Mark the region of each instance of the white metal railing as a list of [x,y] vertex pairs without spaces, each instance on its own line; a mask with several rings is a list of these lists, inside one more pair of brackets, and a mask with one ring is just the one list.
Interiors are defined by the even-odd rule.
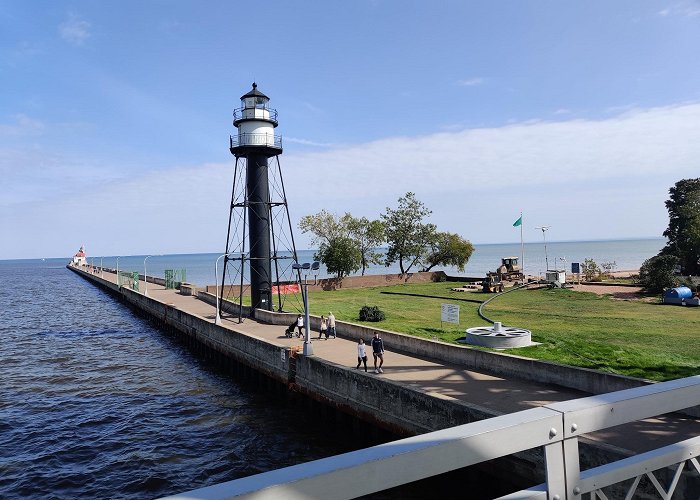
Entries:
[[[632,498],[642,476],[647,476],[664,498],[671,498],[685,463],[699,471],[697,458],[700,453],[700,436],[691,439],[582,472],[579,466],[578,438],[583,434],[695,406],[700,404],[700,375],[657,384],[553,404],[408,438],[357,451],[280,469],[176,495],[170,498],[205,499],[239,498],[272,499],[347,499],[357,497],[537,447],[544,447],[546,474],[545,484],[505,496],[500,500],[547,499],[553,500],[580,499],[588,492],[591,499],[606,498],[603,488],[636,477],[625,498]],[[679,463],[673,483],[665,490],[652,472]]]
[[241,133],[236,136],[230,136],[230,147],[235,148],[244,146],[259,147],[267,147],[281,149],[282,147],[282,137],[278,135],[263,133]]

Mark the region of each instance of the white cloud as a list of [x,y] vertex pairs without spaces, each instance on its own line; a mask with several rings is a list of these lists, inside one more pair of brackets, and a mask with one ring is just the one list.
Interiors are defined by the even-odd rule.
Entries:
[[43,122],[39,120],[31,118],[24,114],[20,113],[12,116],[13,121],[10,123],[0,123],[0,144],[4,139],[13,138],[19,136],[36,135],[43,132],[45,126]]
[[305,101],[301,103],[304,108],[314,113],[319,113],[317,114],[323,113],[323,109],[309,102]]
[[457,83],[458,85],[463,86],[475,86],[482,85],[485,81],[483,78],[479,77],[468,78],[470,79],[459,80]]
[[[324,210],[376,218],[388,206],[395,206],[398,197],[411,190],[433,211],[432,220],[441,230],[457,232],[478,243],[516,241],[519,237],[510,226],[521,210],[526,214],[525,240],[536,241],[539,236],[532,226],[552,225],[548,236],[551,240],[659,236],[668,221],[663,203],[672,184],[682,178],[697,177],[700,170],[700,143],[697,139],[700,116],[700,102],[649,109],[636,109],[607,119],[520,123],[494,128],[467,129],[415,137],[390,137],[368,143],[284,156],[280,158],[293,225],[301,216]],[[225,238],[233,170],[233,162],[176,168],[125,179],[93,178],[86,184],[81,178],[94,170],[84,161],[72,170],[82,176],[70,182],[77,186],[71,193],[48,191],[41,202],[18,204],[22,195],[0,208],[0,224],[13,238],[12,247],[0,250],[0,258],[16,257],[15,248],[55,248],[59,241],[66,246],[66,255],[89,236],[91,246],[97,254],[160,253],[215,251]],[[58,175],[72,171],[61,157],[45,159]],[[309,242],[297,232],[297,244],[303,249]],[[17,191],[10,178],[8,190]],[[47,239],[42,246],[35,234]],[[25,163],[15,165],[19,171]]]
[[68,19],[59,25],[59,33],[62,39],[74,45],[82,45],[91,35],[90,30],[91,24],[78,16],[70,13]]
[[[323,173],[322,187],[331,189],[333,185],[361,185],[363,194],[378,195],[390,186],[392,191],[399,192],[414,189],[419,185],[424,192],[445,193],[485,189],[492,187],[539,186],[562,181],[596,182],[611,178],[637,178],[655,174],[662,170],[684,169],[694,166],[700,171],[700,142],[697,137],[700,120],[700,104],[685,105],[633,111],[605,120],[540,121],[515,124],[498,128],[469,129],[456,132],[444,132],[421,137],[399,137],[383,139],[366,144],[298,155],[284,159],[297,173],[306,174]],[[351,198],[357,195],[353,190],[345,189],[337,196]]]
[[682,1],[675,2],[658,12],[659,15],[663,17],[675,16],[688,17],[694,17],[700,15],[700,3],[696,0],[684,0]]
[[306,145],[320,147],[331,147],[335,145],[332,143],[322,143],[309,140],[301,138],[297,138],[285,136],[283,141],[302,145]]

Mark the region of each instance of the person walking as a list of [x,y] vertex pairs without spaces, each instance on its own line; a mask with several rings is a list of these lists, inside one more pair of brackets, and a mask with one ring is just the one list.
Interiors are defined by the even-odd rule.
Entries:
[[335,317],[332,312],[329,312],[328,323],[328,333],[334,338],[336,338],[336,322]]
[[319,335],[318,339],[320,339],[325,335],[327,341],[328,337],[327,328],[327,322],[326,318],[322,315],[321,317],[320,324]]
[[358,354],[358,361],[356,369],[359,369],[361,364],[364,363],[364,369],[367,373],[367,363],[366,346],[363,338],[359,339],[357,348]]
[[[383,365],[384,346],[382,340],[379,336],[379,332],[375,331],[374,336],[371,343],[373,352],[375,373],[383,373],[382,365]],[[379,366],[377,366],[377,361],[379,358]]]
[[304,319],[302,315],[298,315],[297,320],[297,324],[298,332],[297,337],[301,337],[303,335]]

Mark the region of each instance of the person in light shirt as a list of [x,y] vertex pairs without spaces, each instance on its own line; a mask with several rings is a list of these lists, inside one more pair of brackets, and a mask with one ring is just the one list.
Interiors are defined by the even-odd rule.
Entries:
[[297,336],[300,337],[303,335],[304,321],[304,320],[303,316],[299,315],[298,314],[297,320],[297,324],[298,332]]
[[364,363],[364,369],[367,373],[367,363],[366,346],[363,338],[359,339],[357,348],[358,354],[358,360],[357,364],[356,369],[359,369],[362,363]]
[[336,338],[336,321],[335,317],[332,312],[329,312],[328,321],[328,334],[333,336],[331,337]]

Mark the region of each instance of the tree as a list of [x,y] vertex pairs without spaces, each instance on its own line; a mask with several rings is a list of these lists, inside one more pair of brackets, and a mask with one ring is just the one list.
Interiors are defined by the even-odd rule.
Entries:
[[361,262],[361,254],[355,243],[351,238],[341,236],[332,238],[328,243],[323,243],[314,258],[322,262],[326,267],[329,272],[336,274],[337,278],[340,279],[347,275],[355,272],[360,268]]
[[583,261],[581,268],[581,271],[586,281],[590,281],[600,276],[601,270],[597,263],[592,259],[588,258]]
[[700,275],[700,178],[694,179],[685,179],[677,182],[669,191],[670,198],[665,202],[669,215],[669,224],[663,235],[669,240],[666,246],[659,255],[672,255],[678,258],[681,273],[687,275]]
[[408,192],[405,196],[398,198],[399,206],[395,209],[387,208],[385,213],[380,215],[385,227],[385,232],[388,248],[385,258],[385,264],[388,266],[398,261],[402,275],[407,273],[421,258],[436,233],[436,226],[422,221],[432,213],[423,203],[417,200],[414,193]]
[[385,240],[384,231],[384,224],[379,220],[375,220],[371,221],[365,217],[359,218],[349,217],[348,221],[348,229],[350,236],[355,242],[361,254],[361,268],[363,277],[367,267],[372,264],[380,264],[383,253],[375,250]]
[[341,218],[322,209],[319,213],[302,217],[298,225],[303,233],[312,233],[312,237],[311,244],[320,248],[323,243],[329,244],[332,239],[339,237],[348,237],[349,235],[347,220],[352,217],[347,213]]
[[[304,216],[299,223],[299,228],[305,233],[312,233],[311,244],[325,251],[320,251],[315,258],[320,260],[327,265],[319,256],[324,255],[329,255],[330,247],[339,243],[346,244],[346,239],[350,239],[355,245],[360,254],[362,272],[363,276],[368,265],[380,263],[382,254],[375,250],[384,240],[384,226],[380,220],[370,221],[366,217],[356,218],[349,213],[345,213],[342,218],[323,210],[317,214]],[[357,271],[356,267],[352,272]]]
[[671,255],[658,255],[645,261],[641,266],[638,281],[644,290],[651,293],[660,293],[665,289],[680,285],[680,278],[676,272],[679,261],[678,257]]
[[453,266],[458,268],[462,273],[466,264],[474,251],[473,245],[469,241],[464,239],[457,234],[446,232],[439,232],[434,235],[433,239],[429,244],[429,249],[423,260],[424,264],[423,271],[429,271],[434,267],[439,265],[444,266]]

